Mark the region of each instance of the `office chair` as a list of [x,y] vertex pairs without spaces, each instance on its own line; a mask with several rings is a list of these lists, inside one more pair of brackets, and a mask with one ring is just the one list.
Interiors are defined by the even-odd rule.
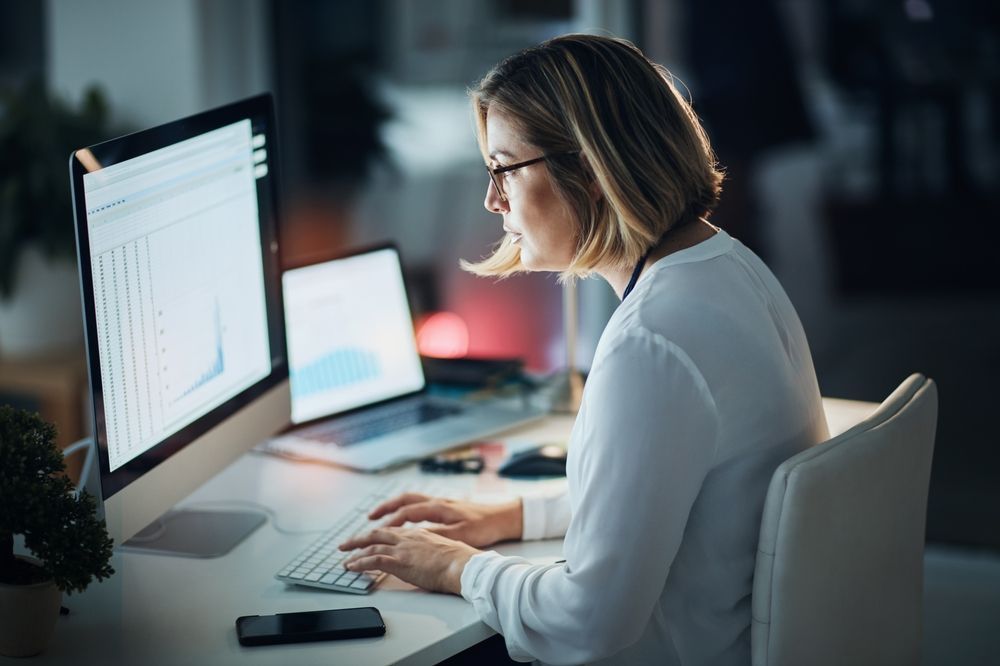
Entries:
[[936,383],[917,373],[906,379],[870,417],[840,435],[800,453],[779,465],[772,478],[764,506],[753,585],[752,660],[754,666],[846,664],[918,664],[920,659],[923,565],[927,496],[937,416]]
[[[78,478],[72,480],[75,486],[74,493],[78,495],[82,490],[87,489],[96,497],[94,490],[99,487],[95,484],[99,483],[99,470],[96,470],[94,460],[96,456],[96,448],[91,437],[87,437],[70,444],[61,451],[65,460],[82,451],[84,456],[84,461],[81,466]],[[92,477],[94,471],[98,471],[98,476]]]

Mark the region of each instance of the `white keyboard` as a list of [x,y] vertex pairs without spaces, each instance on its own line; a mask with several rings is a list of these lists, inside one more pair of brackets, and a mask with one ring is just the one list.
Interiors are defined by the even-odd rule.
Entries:
[[362,594],[372,591],[385,575],[353,572],[345,569],[342,564],[353,552],[339,551],[338,546],[349,537],[372,529],[379,524],[368,520],[367,515],[378,504],[403,492],[417,492],[440,497],[457,497],[462,495],[456,483],[445,484],[431,481],[405,483],[398,481],[389,481],[356,503],[331,527],[275,574],[275,578],[286,583],[320,588],[333,591]]

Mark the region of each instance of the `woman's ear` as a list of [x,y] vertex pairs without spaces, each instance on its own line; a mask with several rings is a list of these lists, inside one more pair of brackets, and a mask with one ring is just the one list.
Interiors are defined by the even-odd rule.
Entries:
[[600,187],[596,179],[592,179],[589,186],[589,190],[592,201],[596,203],[603,198],[603,192]]

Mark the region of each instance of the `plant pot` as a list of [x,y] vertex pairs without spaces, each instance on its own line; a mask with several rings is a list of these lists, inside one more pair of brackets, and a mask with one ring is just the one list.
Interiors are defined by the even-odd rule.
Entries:
[[70,259],[50,259],[32,244],[23,249],[20,257],[13,296],[6,299],[0,297],[0,358],[23,358],[61,351],[79,346],[83,336],[82,316],[77,267]]
[[15,585],[0,583],[0,655],[11,657],[26,657],[40,653],[45,649],[53,632],[61,604],[62,593],[50,579],[40,583],[24,585]]

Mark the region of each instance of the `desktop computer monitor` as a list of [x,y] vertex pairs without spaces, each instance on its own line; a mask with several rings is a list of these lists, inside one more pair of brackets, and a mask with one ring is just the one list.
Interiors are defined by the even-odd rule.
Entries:
[[222,554],[264,520],[257,515],[234,512],[164,512],[247,450],[290,423],[290,403],[279,273],[275,133],[271,97],[263,95],[73,152],[70,167],[102,505],[108,530],[118,545],[152,524],[152,535],[127,543],[160,551],[199,555]]

